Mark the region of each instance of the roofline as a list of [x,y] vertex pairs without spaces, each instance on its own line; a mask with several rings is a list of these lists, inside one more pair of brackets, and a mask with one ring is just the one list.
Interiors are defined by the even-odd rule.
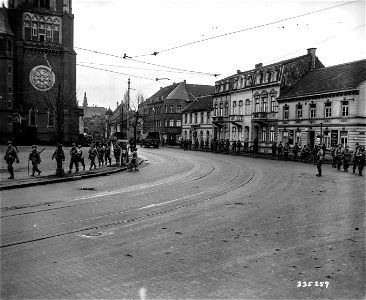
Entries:
[[320,96],[328,94],[339,93],[343,93],[352,92],[357,90],[357,88],[352,88],[354,89],[340,90],[335,90],[322,93],[318,93],[316,94],[310,93],[297,96],[285,97],[281,97],[281,96],[276,99],[277,101],[282,100],[286,100],[302,98],[307,97],[313,97]]

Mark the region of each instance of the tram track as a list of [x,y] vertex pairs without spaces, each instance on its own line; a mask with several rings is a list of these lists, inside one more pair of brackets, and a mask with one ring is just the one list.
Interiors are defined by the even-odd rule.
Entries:
[[[224,182],[199,192],[188,195],[189,196],[180,197],[163,202],[150,204],[140,207],[92,217],[83,219],[54,224],[39,228],[39,227],[21,231],[13,232],[1,235],[2,240],[7,237],[14,237],[14,235],[24,235],[28,234],[30,236],[35,233],[38,234],[43,231],[51,231],[55,228],[75,227],[77,223],[78,228],[71,228],[68,230],[56,232],[52,234],[46,234],[31,238],[20,239],[19,241],[4,243],[2,241],[0,248],[4,248],[38,241],[67,235],[85,232],[93,230],[101,230],[115,226],[121,225],[157,215],[166,214],[172,211],[196,205],[214,198],[226,195],[249,184],[255,177],[255,173],[251,168],[251,173],[246,180],[242,181],[243,174],[238,167],[235,176]],[[203,174],[195,179],[190,179],[187,183],[205,177]],[[205,176],[209,176],[215,170],[211,168]],[[238,184],[229,187],[236,179]],[[150,211],[141,215],[141,211],[145,211],[148,210]],[[179,205],[174,205],[178,202],[185,202]],[[95,221],[99,221],[96,226]],[[39,213],[46,211],[40,210]],[[90,221],[94,224],[89,225]],[[225,185],[228,188],[224,189]],[[206,194],[206,197],[201,196]],[[111,221],[112,218],[117,218]],[[66,208],[65,206],[60,208]],[[163,207],[167,208],[161,209]]]

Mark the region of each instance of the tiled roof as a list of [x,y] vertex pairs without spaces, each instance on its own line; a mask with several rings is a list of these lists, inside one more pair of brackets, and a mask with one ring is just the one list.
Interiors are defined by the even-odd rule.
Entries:
[[288,90],[277,99],[289,98],[334,92],[356,89],[362,82],[366,80],[366,59],[358,61],[312,70],[303,77],[298,83]]
[[183,111],[184,112],[199,111],[212,110],[213,104],[213,97],[212,95],[208,95],[206,96],[198,97],[198,98],[186,107]]
[[6,34],[14,36],[12,35],[14,35],[9,25],[7,15],[7,9],[4,7],[0,7],[0,34]]
[[214,86],[206,85],[188,84],[184,81],[180,83],[175,83],[169,86],[162,88],[156,93],[152,96],[147,99],[146,102],[147,104],[155,102],[161,100],[165,99],[193,101],[198,97],[204,95],[212,94],[214,91]]

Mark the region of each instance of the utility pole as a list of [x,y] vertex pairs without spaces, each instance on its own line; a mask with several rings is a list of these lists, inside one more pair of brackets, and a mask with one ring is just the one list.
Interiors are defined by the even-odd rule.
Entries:
[[128,78],[128,85],[127,102],[127,140],[129,140],[129,116],[130,100],[130,78]]

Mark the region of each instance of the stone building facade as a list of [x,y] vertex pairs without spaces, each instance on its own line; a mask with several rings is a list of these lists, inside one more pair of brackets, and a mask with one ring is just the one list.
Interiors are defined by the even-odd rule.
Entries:
[[261,64],[257,64],[254,69],[243,72],[238,70],[236,74],[215,82],[215,91],[213,101],[213,114],[214,138],[219,139],[240,140],[247,147],[251,147],[257,140],[261,152],[268,152],[272,143],[278,141],[278,107],[277,98],[284,92],[293,86],[312,69],[324,67],[315,54],[315,48],[310,48],[306,55],[301,56],[269,65],[265,66]]
[[[8,92],[8,108],[11,100],[11,110],[7,112],[7,124],[6,139],[15,139],[19,143],[31,143],[56,141],[61,135],[65,143],[78,140],[80,132],[80,123],[82,119],[82,109],[78,109],[76,97],[76,54],[73,48],[73,29],[74,17],[71,6],[71,0],[51,0],[47,1],[35,0],[10,0],[7,8],[2,8],[2,15],[6,15],[6,21],[13,34],[13,41],[11,45],[12,75],[12,83],[7,80],[7,87],[1,87],[1,93]],[[0,83],[6,77],[10,80],[10,64],[8,60],[9,67],[0,70]],[[3,136],[3,128],[0,135]]]
[[354,62],[316,69],[312,70],[308,73],[293,87],[284,93],[277,99],[279,106],[279,121],[278,125],[279,139],[288,142],[292,145],[297,142],[300,145],[306,145],[325,144],[328,149],[337,144],[348,145],[353,151],[356,143],[366,146],[366,59]]
[[203,141],[206,143],[213,138],[212,131],[213,128],[212,123],[212,102],[213,98],[211,94],[206,96],[199,97],[185,108],[182,112],[182,139],[190,139],[194,144],[197,139],[200,143]]
[[143,121],[143,133],[150,132],[159,132],[160,139],[165,141],[170,144],[177,144],[181,138],[182,130],[182,111],[199,96],[212,94],[214,90],[213,86],[206,85],[188,84],[184,81],[179,83],[175,83],[169,86],[162,88],[156,93],[143,102],[139,107],[139,108],[144,116]]

